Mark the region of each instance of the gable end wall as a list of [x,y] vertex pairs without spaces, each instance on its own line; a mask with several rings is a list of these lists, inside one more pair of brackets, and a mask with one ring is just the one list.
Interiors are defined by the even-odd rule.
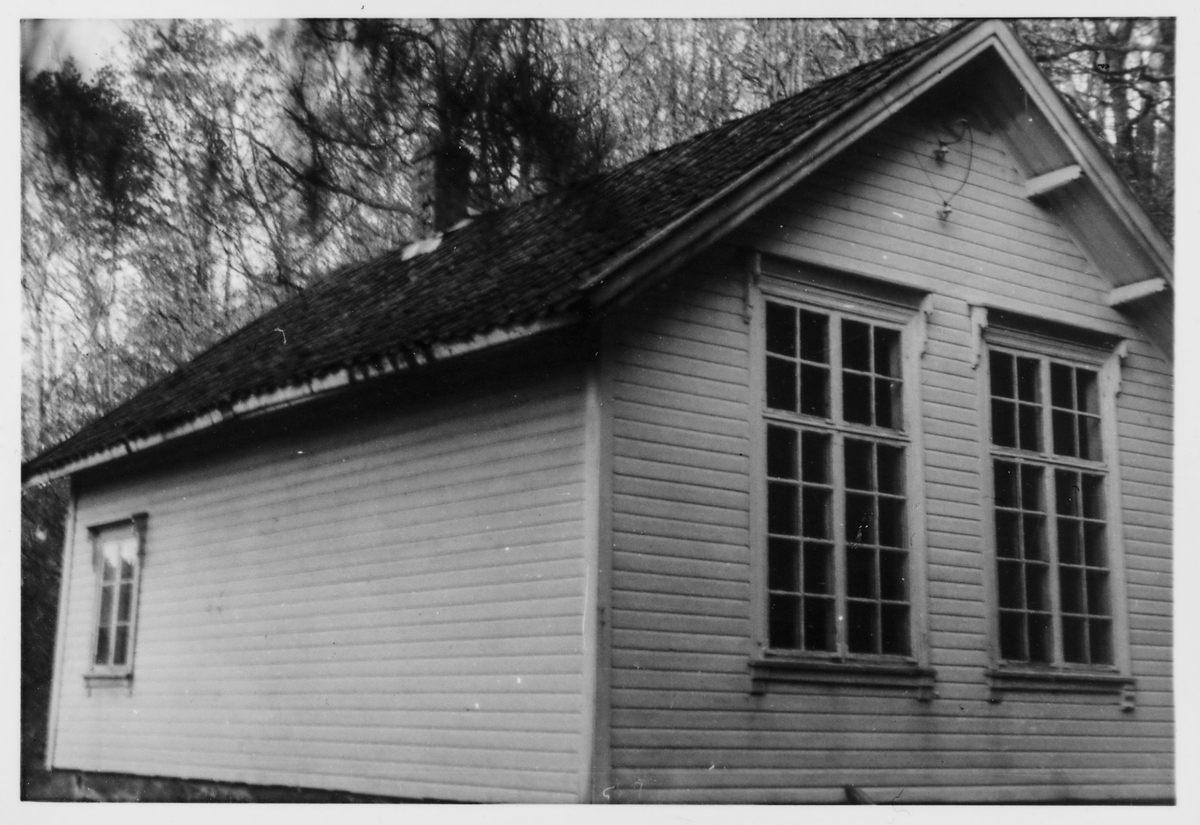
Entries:
[[[936,700],[921,703],[897,690],[811,685],[768,687],[764,696],[751,695],[750,444],[750,329],[745,316],[746,270],[736,254],[702,256],[612,323],[613,513],[611,751],[613,800],[630,802],[843,802],[846,784],[865,789],[878,800],[983,802],[1169,798],[1174,795],[1170,631],[1172,393],[1169,366],[1135,327],[1101,303],[1107,287],[1061,225],[1024,198],[1022,181],[1000,138],[976,129],[970,175],[945,222],[935,212],[968,171],[955,156],[940,169],[929,155],[929,124],[906,117],[890,122],[743,226],[736,242],[765,252],[772,272],[813,265],[904,283],[933,294],[926,352],[921,359],[930,665],[937,670]],[[984,675],[988,668],[978,387],[972,363],[971,303],[1026,309],[1086,328],[1117,330],[1131,341],[1117,403],[1132,674],[1137,681],[1136,710],[1123,713],[1118,697],[1069,693],[1010,694],[994,703]]]

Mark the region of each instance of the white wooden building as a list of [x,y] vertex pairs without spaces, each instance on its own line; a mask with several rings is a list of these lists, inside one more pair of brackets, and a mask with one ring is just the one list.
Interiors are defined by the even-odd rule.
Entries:
[[973,22],[594,180],[468,224],[437,240],[331,275],[24,467],[26,484],[66,475],[73,479],[46,760],[57,768],[335,789],[410,798],[568,802],[843,802],[848,785],[884,801],[1170,800],[1174,795],[1171,605],[1173,251],[1003,23]]

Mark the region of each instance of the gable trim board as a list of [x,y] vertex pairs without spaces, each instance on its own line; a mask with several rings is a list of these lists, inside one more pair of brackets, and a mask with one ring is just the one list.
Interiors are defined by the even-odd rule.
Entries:
[[[615,258],[579,289],[590,303],[540,320],[437,346],[411,360],[355,366],[194,418],[179,429],[59,467],[37,467],[27,483],[66,473],[73,478],[65,570],[81,571],[78,533],[101,522],[148,510],[153,524],[139,672],[131,697],[159,718],[174,708],[169,681],[187,670],[170,656],[170,630],[204,599],[239,608],[258,626],[286,618],[301,588],[316,586],[329,614],[353,618],[346,632],[395,613],[370,661],[352,659],[328,692],[353,689],[352,674],[376,674],[392,685],[385,711],[396,741],[376,729],[368,744],[396,775],[311,777],[315,762],[283,760],[274,770],[247,765],[241,751],[213,763],[227,745],[208,717],[246,724],[246,710],[195,689],[177,715],[208,757],[196,770],[239,781],[271,782],[289,774],[349,784],[346,790],[424,796],[455,795],[429,775],[399,767],[428,756],[460,771],[463,796],[482,800],[840,802],[845,782],[923,801],[1020,800],[1170,795],[1173,778],[1163,756],[1170,748],[1170,367],[1147,345],[1146,333],[1114,307],[1171,298],[1168,281],[1115,287],[1092,273],[1055,215],[1026,198],[1027,175],[1001,173],[1006,135],[988,143],[988,179],[1007,204],[947,228],[925,214],[901,228],[879,223],[916,184],[898,178],[895,192],[866,185],[849,149],[873,130],[881,164],[903,165],[906,137],[928,141],[932,123],[908,105],[991,49],[1007,49],[1002,24],[972,24],[952,34],[941,51],[837,111],[673,223]],[[901,332],[912,661],[779,654],[770,648],[766,504],[765,296],[843,321]],[[1117,594],[1120,672],[996,668],[996,563],[989,536],[987,341],[1032,345],[1062,337],[1110,354],[1104,380],[1116,403],[1105,419],[1105,450],[1114,462],[1107,489]],[[82,706],[74,676],[87,589],[64,574],[47,765],[79,766],[136,744],[115,692],[97,689],[98,702]],[[443,651],[487,644],[548,667],[538,696],[502,691],[500,715],[454,715],[436,680],[456,679],[488,697],[487,677]],[[521,530],[521,583],[509,582],[505,614],[453,593],[492,586],[504,568],[494,531]],[[233,679],[253,647],[297,683],[332,671],[259,644],[242,644],[221,672]],[[829,443],[872,438],[871,424],[814,422],[799,411],[783,423],[834,434]],[[421,607],[453,609],[467,647],[450,627],[405,626]],[[553,557],[541,558],[537,529],[544,519],[578,518],[554,534]],[[309,734],[264,717],[268,750]],[[941,245],[943,257],[892,259],[897,243]],[[80,725],[119,731],[110,754],[99,756]],[[199,616],[184,636],[201,649],[221,641]],[[310,710],[340,731],[363,707]],[[551,591],[554,614],[517,606],[521,586],[531,601]],[[332,554],[350,554],[364,581],[330,568]],[[512,765],[497,745],[508,724],[520,739]],[[538,656],[538,622],[554,626],[552,655]],[[858,257],[811,242],[814,223]],[[164,764],[183,771],[164,736],[152,737]],[[456,365],[491,382],[440,382]],[[289,591],[247,601],[267,577]],[[342,592],[371,603],[370,617],[335,599]],[[221,565],[245,564],[237,585],[222,582]],[[202,581],[207,590],[168,599],[172,587]],[[446,745],[485,750],[456,765]],[[328,749],[329,764],[346,774],[348,750]],[[1096,185],[1086,170],[1067,184],[1072,191]],[[809,195],[809,209],[787,212],[792,194]],[[994,238],[1025,232],[997,257]],[[420,674],[412,653],[443,665]],[[519,502],[506,479],[533,485]],[[453,467],[442,467],[441,452],[455,451]]]

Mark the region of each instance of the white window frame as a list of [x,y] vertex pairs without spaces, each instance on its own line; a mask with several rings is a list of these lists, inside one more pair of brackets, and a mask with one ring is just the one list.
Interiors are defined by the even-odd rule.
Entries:
[[[1131,675],[1117,412],[1123,345],[1086,343],[1090,334],[1083,330],[1073,339],[1065,329],[1056,335],[1037,331],[1037,323],[1020,322],[1018,326],[987,325],[986,310],[975,308],[981,323],[976,323],[978,352],[977,381],[980,401],[981,487],[985,504],[983,516],[985,557],[984,572],[988,632],[989,682],[997,698],[1002,691],[1122,692],[1126,708],[1132,708],[1134,682]],[[997,459],[1034,464],[1043,468],[1043,498],[1047,520],[1046,541],[1049,563],[1048,582],[1053,648],[1049,663],[1005,659],[1001,656],[998,557],[997,547],[994,463]],[[1111,616],[1112,663],[1094,664],[1066,662],[1063,653],[1059,553],[1054,492],[1054,471],[1060,469],[1104,475],[1105,534]],[[1041,450],[1035,451],[993,445],[992,415],[991,354],[995,351],[1038,360],[1041,401]],[[1099,400],[1101,458],[1096,460],[1054,454],[1051,418],[1050,369],[1051,363],[1096,371]]]
[[[751,665],[753,692],[761,692],[773,682],[810,682],[862,684],[905,689],[923,701],[933,697],[934,673],[929,667],[927,572],[920,360],[925,348],[925,326],[932,305],[928,296],[849,276],[832,275],[769,261],[755,288],[748,293],[751,348],[751,565],[754,636]],[[849,653],[847,646],[844,460],[840,455],[831,455],[833,490],[834,585],[837,646],[835,651],[810,651],[769,647],[766,432],[773,419],[804,427],[805,419],[831,434],[831,454],[840,452],[845,436],[863,435],[869,441],[902,444],[905,451],[905,517],[908,536],[909,654]],[[830,418],[825,420],[768,410],[766,403],[766,303],[771,300],[830,315]],[[901,368],[901,431],[846,422],[841,414],[841,346],[834,317],[893,328],[900,332]]]
[[[134,668],[142,575],[145,557],[147,514],[139,513],[128,518],[89,527],[88,531],[92,549],[92,563],[95,580],[93,605],[90,613],[92,630],[88,655],[89,669],[84,676],[89,686],[98,683],[131,681]],[[115,578],[107,584],[104,579],[106,544],[131,538],[136,541],[136,549],[132,567],[132,577],[123,581],[119,563],[114,570]],[[107,661],[97,662],[98,647],[102,626],[114,631],[118,624],[125,624],[127,635],[124,663],[113,663],[116,641],[114,632],[110,632],[106,645]],[[124,621],[119,618],[120,595],[122,583],[130,586],[129,619]],[[102,594],[106,584],[112,588],[112,595],[106,606]],[[107,615],[102,615],[107,605]]]

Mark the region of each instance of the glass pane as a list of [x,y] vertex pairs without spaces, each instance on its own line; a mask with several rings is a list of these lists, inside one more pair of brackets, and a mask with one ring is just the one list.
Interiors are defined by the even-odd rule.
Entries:
[[1064,616],[1062,621],[1063,655],[1065,661],[1075,663],[1088,663],[1088,646],[1086,636],[1086,624],[1084,618]]
[[802,400],[799,412],[824,418],[829,418],[829,374],[827,368],[805,364],[800,367],[801,375],[800,396]]
[[1081,516],[1079,505],[1079,492],[1078,474],[1064,470],[1055,470],[1056,510],[1059,516]]
[[880,498],[878,502],[879,512],[879,544],[890,547],[905,547],[904,502],[900,500]]
[[1020,558],[1019,531],[1019,514],[1011,512],[998,511],[996,515],[996,534],[997,554],[1002,557]]
[[1039,401],[1039,362],[1035,359],[1017,358],[1017,395],[1021,400],[1033,402]]
[[1028,628],[1028,660],[1036,662],[1047,662],[1051,661],[1052,639],[1051,624],[1049,614],[1040,613],[1028,614],[1027,624]]
[[132,597],[132,583],[124,583],[120,585],[118,605],[117,620],[121,622],[126,622],[130,621]]
[[117,626],[115,633],[115,640],[113,658],[113,665],[123,665],[126,663],[129,629],[127,625]]
[[904,483],[905,469],[903,448],[889,446],[877,443],[876,447],[878,490],[882,492],[900,495],[904,493]]
[[900,332],[891,329],[876,327],[875,331],[874,352],[874,370],[875,374],[897,378],[901,376]]
[[872,490],[873,464],[873,444],[869,442],[847,438],[844,443],[846,484],[848,489],[863,490]]
[[843,415],[846,421],[854,423],[871,424],[873,409],[871,395],[871,379],[867,376],[844,373],[843,378]]
[[1027,659],[1025,643],[1026,635],[1025,615],[1018,612],[1000,612],[1000,639],[1001,657],[1005,659],[1022,661]]
[[847,606],[848,612],[848,644],[850,651],[871,653],[878,652],[877,644],[878,638],[878,609],[876,604],[872,602],[864,602],[850,601]]
[[829,436],[805,431],[802,435],[802,477],[806,482],[819,483],[829,483]]
[[875,425],[898,430],[902,429],[901,412],[901,383],[891,379],[875,379]]
[[828,363],[828,316],[801,310],[801,325],[800,329],[801,351],[801,357],[805,360],[823,363]]
[[1024,588],[1022,572],[1023,566],[1019,561],[999,560],[998,565],[999,603],[1002,608],[1018,609],[1024,607]]
[[881,654],[909,655],[908,605],[883,604],[881,608]]
[[994,461],[994,488],[995,502],[997,506],[1015,508],[1019,506],[1017,494],[1017,465],[1009,462]]
[[991,352],[989,363],[991,378],[991,393],[993,397],[1004,398],[1011,398],[1015,397],[1013,369],[1013,357],[1005,353],[997,352]]
[[97,644],[95,656],[95,664],[109,664],[109,650],[110,632],[108,627],[102,626],[98,628],[97,639]]
[[102,581],[109,582],[115,579],[118,560],[118,550],[116,542],[105,542],[102,546]]
[[1098,475],[1082,474],[1082,494],[1083,514],[1085,518],[1096,519],[1103,519],[1105,510],[1104,505],[1104,477]]
[[850,597],[871,598],[877,598],[875,584],[876,580],[875,569],[876,551],[869,548],[862,548],[852,547],[847,549],[847,592]]
[[805,593],[832,594],[833,577],[832,554],[832,546],[805,542],[804,551],[803,585]]
[[767,407],[795,412],[797,408],[797,390],[796,367],[794,362],[768,357],[766,377]]
[[1021,487],[1021,507],[1026,510],[1040,512],[1044,510],[1043,503],[1042,468],[1034,465],[1025,464],[1020,467]]
[[1025,450],[1040,451],[1041,447],[1040,432],[1041,408],[1023,404],[1018,406],[1018,428],[1019,448]]
[[1059,572],[1062,610],[1067,613],[1081,614],[1085,612],[1084,605],[1084,586],[1082,570],[1078,568],[1062,567]]
[[1023,518],[1023,543],[1024,557],[1028,560],[1045,560],[1047,556],[1046,551],[1045,520],[1043,516],[1026,514]]
[[1106,527],[1105,523],[1084,522],[1084,541],[1085,561],[1088,566],[1103,568],[1107,566],[1105,549],[1106,543]]
[[803,491],[803,535],[808,538],[819,538],[823,539],[831,537],[830,523],[831,519],[831,491],[823,488],[806,487]]
[[863,494],[847,493],[846,498],[846,538],[849,542],[859,544],[872,544],[876,543],[874,524],[874,500],[872,496]]
[[1100,425],[1099,419],[1082,414],[1078,419],[1079,457],[1097,461],[1101,460],[1101,448]]
[[799,542],[776,538],[770,538],[768,552],[768,586],[770,590],[777,591],[799,592],[800,587],[799,570]]
[[1051,397],[1052,406],[1071,410],[1075,409],[1074,400],[1074,377],[1072,369],[1062,364],[1052,363],[1050,367]]
[[1111,623],[1104,620],[1092,620],[1089,628],[1090,656],[1092,664],[1112,664]]
[[1108,573],[1105,571],[1089,570],[1086,575],[1087,612],[1093,615],[1106,616],[1111,615],[1111,606],[1109,600]]
[[790,536],[799,534],[798,489],[795,485],[779,482],[768,482],[768,532]]
[[1055,410],[1052,414],[1053,440],[1053,449],[1055,454],[1065,456],[1073,457],[1078,455],[1076,441],[1076,429],[1075,416],[1071,413]]
[[1049,609],[1049,582],[1047,566],[1042,564],[1026,564],[1025,569],[1025,607],[1029,610],[1044,611]]
[[110,584],[101,587],[99,622],[102,624],[110,624],[112,620],[113,588]]
[[804,629],[805,649],[813,650],[831,651],[835,649],[835,626],[833,618],[834,608],[834,603],[833,599],[813,598],[805,598],[804,609]]
[[1097,373],[1089,370],[1076,369],[1077,383],[1077,409],[1093,415],[1099,415],[1099,402]]
[[1006,447],[1017,447],[1016,432],[1015,408],[1013,403],[999,400],[992,400],[992,440],[995,445]]
[[795,357],[796,353],[796,316],[794,308],[768,302],[766,313],[766,347],[769,352]]
[[871,346],[870,327],[866,324],[845,319],[842,323],[843,368],[866,372],[871,372]]
[[798,596],[771,594],[769,598],[769,642],[772,647],[779,648],[797,648],[800,642],[798,633],[800,600]]
[[797,467],[797,434],[795,430],[774,426],[767,426],[767,469],[769,477],[793,479],[798,478]]
[[1058,519],[1057,530],[1059,557],[1061,563],[1078,565],[1082,563],[1081,544],[1079,532],[1079,523],[1069,519]]
[[908,593],[906,571],[907,553],[883,550],[880,554],[880,598],[898,601],[906,601]]

